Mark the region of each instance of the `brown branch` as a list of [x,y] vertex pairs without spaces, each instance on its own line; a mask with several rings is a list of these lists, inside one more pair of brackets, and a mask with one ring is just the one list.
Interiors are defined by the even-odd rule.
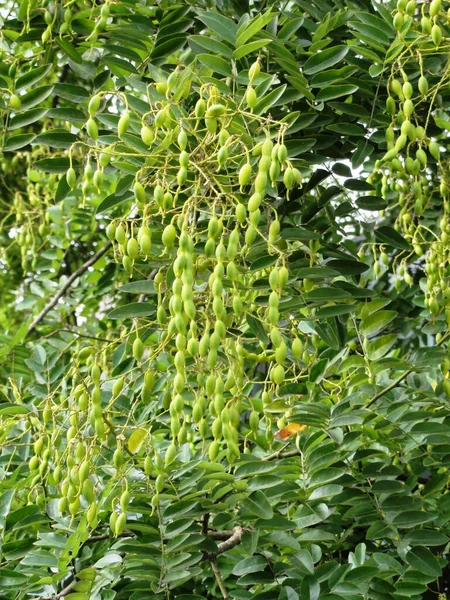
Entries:
[[[235,526],[231,532],[226,532],[232,534],[219,544],[216,551],[211,553],[205,553],[202,560],[206,560],[213,561],[219,555],[233,548],[241,543],[242,537],[243,534],[249,530],[241,526]],[[212,537],[211,533],[207,534]],[[226,533],[224,532],[220,532],[221,534]]]
[[91,266],[96,262],[109,250],[113,243],[109,242],[107,244],[77,269],[67,280],[60,290],[55,296],[45,307],[33,321],[29,327],[26,336],[30,335],[34,331],[38,324],[42,321],[49,311],[55,307],[59,300],[73,283],[79,277]]

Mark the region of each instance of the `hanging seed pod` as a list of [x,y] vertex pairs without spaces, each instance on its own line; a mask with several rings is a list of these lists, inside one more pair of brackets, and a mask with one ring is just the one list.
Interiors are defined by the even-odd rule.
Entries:
[[14,94],[11,94],[9,102],[12,109],[18,111],[21,109],[22,103],[20,98],[17,94],[13,93]]
[[98,139],[98,127],[96,121],[91,117],[87,120],[86,126],[86,130],[89,137],[95,141]]

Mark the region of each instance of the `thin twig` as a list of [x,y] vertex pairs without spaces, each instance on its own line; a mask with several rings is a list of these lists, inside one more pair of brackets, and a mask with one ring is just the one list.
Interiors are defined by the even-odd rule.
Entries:
[[407,377],[415,370],[410,368],[391,384],[373,396],[366,405],[365,408],[369,408],[374,402],[390,391],[395,388]]
[[262,458],[262,461],[269,461],[273,460],[278,459],[288,458],[300,455],[301,453],[297,448],[293,450],[284,452],[284,447],[279,450],[275,452],[274,453]]
[[79,277],[91,266],[96,262],[109,250],[113,243],[109,242],[107,244],[77,269],[67,280],[60,290],[55,296],[45,307],[33,321],[29,327],[26,336],[30,335],[51,309],[55,307],[59,300],[73,283]]
[[224,600],[228,600],[229,598],[219,569],[217,563],[215,559],[210,559],[210,561],[211,567],[216,579],[216,581],[221,593]]

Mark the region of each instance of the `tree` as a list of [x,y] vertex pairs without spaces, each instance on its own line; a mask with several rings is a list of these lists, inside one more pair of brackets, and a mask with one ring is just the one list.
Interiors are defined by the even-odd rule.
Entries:
[[450,200],[447,152],[449,123],[448,13],[441,0],[378,3],[317,0],[196,0],[149,2],[60,3],[23,0],[3,6],[1,81],[2,142],[1,175],[1,444],[0,523],[3,535],[0,598],[89,600],[178,598],[374,600],[445,597],[449,523],[450,391],[448,261]]

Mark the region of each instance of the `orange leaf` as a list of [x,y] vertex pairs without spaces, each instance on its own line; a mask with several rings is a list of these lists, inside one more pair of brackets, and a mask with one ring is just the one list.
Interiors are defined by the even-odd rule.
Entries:
[[281,440],[289,439],[306,428],[306,425],[295,423],[289,423],[288,425],[279,431],[275,434],[275,438]]

